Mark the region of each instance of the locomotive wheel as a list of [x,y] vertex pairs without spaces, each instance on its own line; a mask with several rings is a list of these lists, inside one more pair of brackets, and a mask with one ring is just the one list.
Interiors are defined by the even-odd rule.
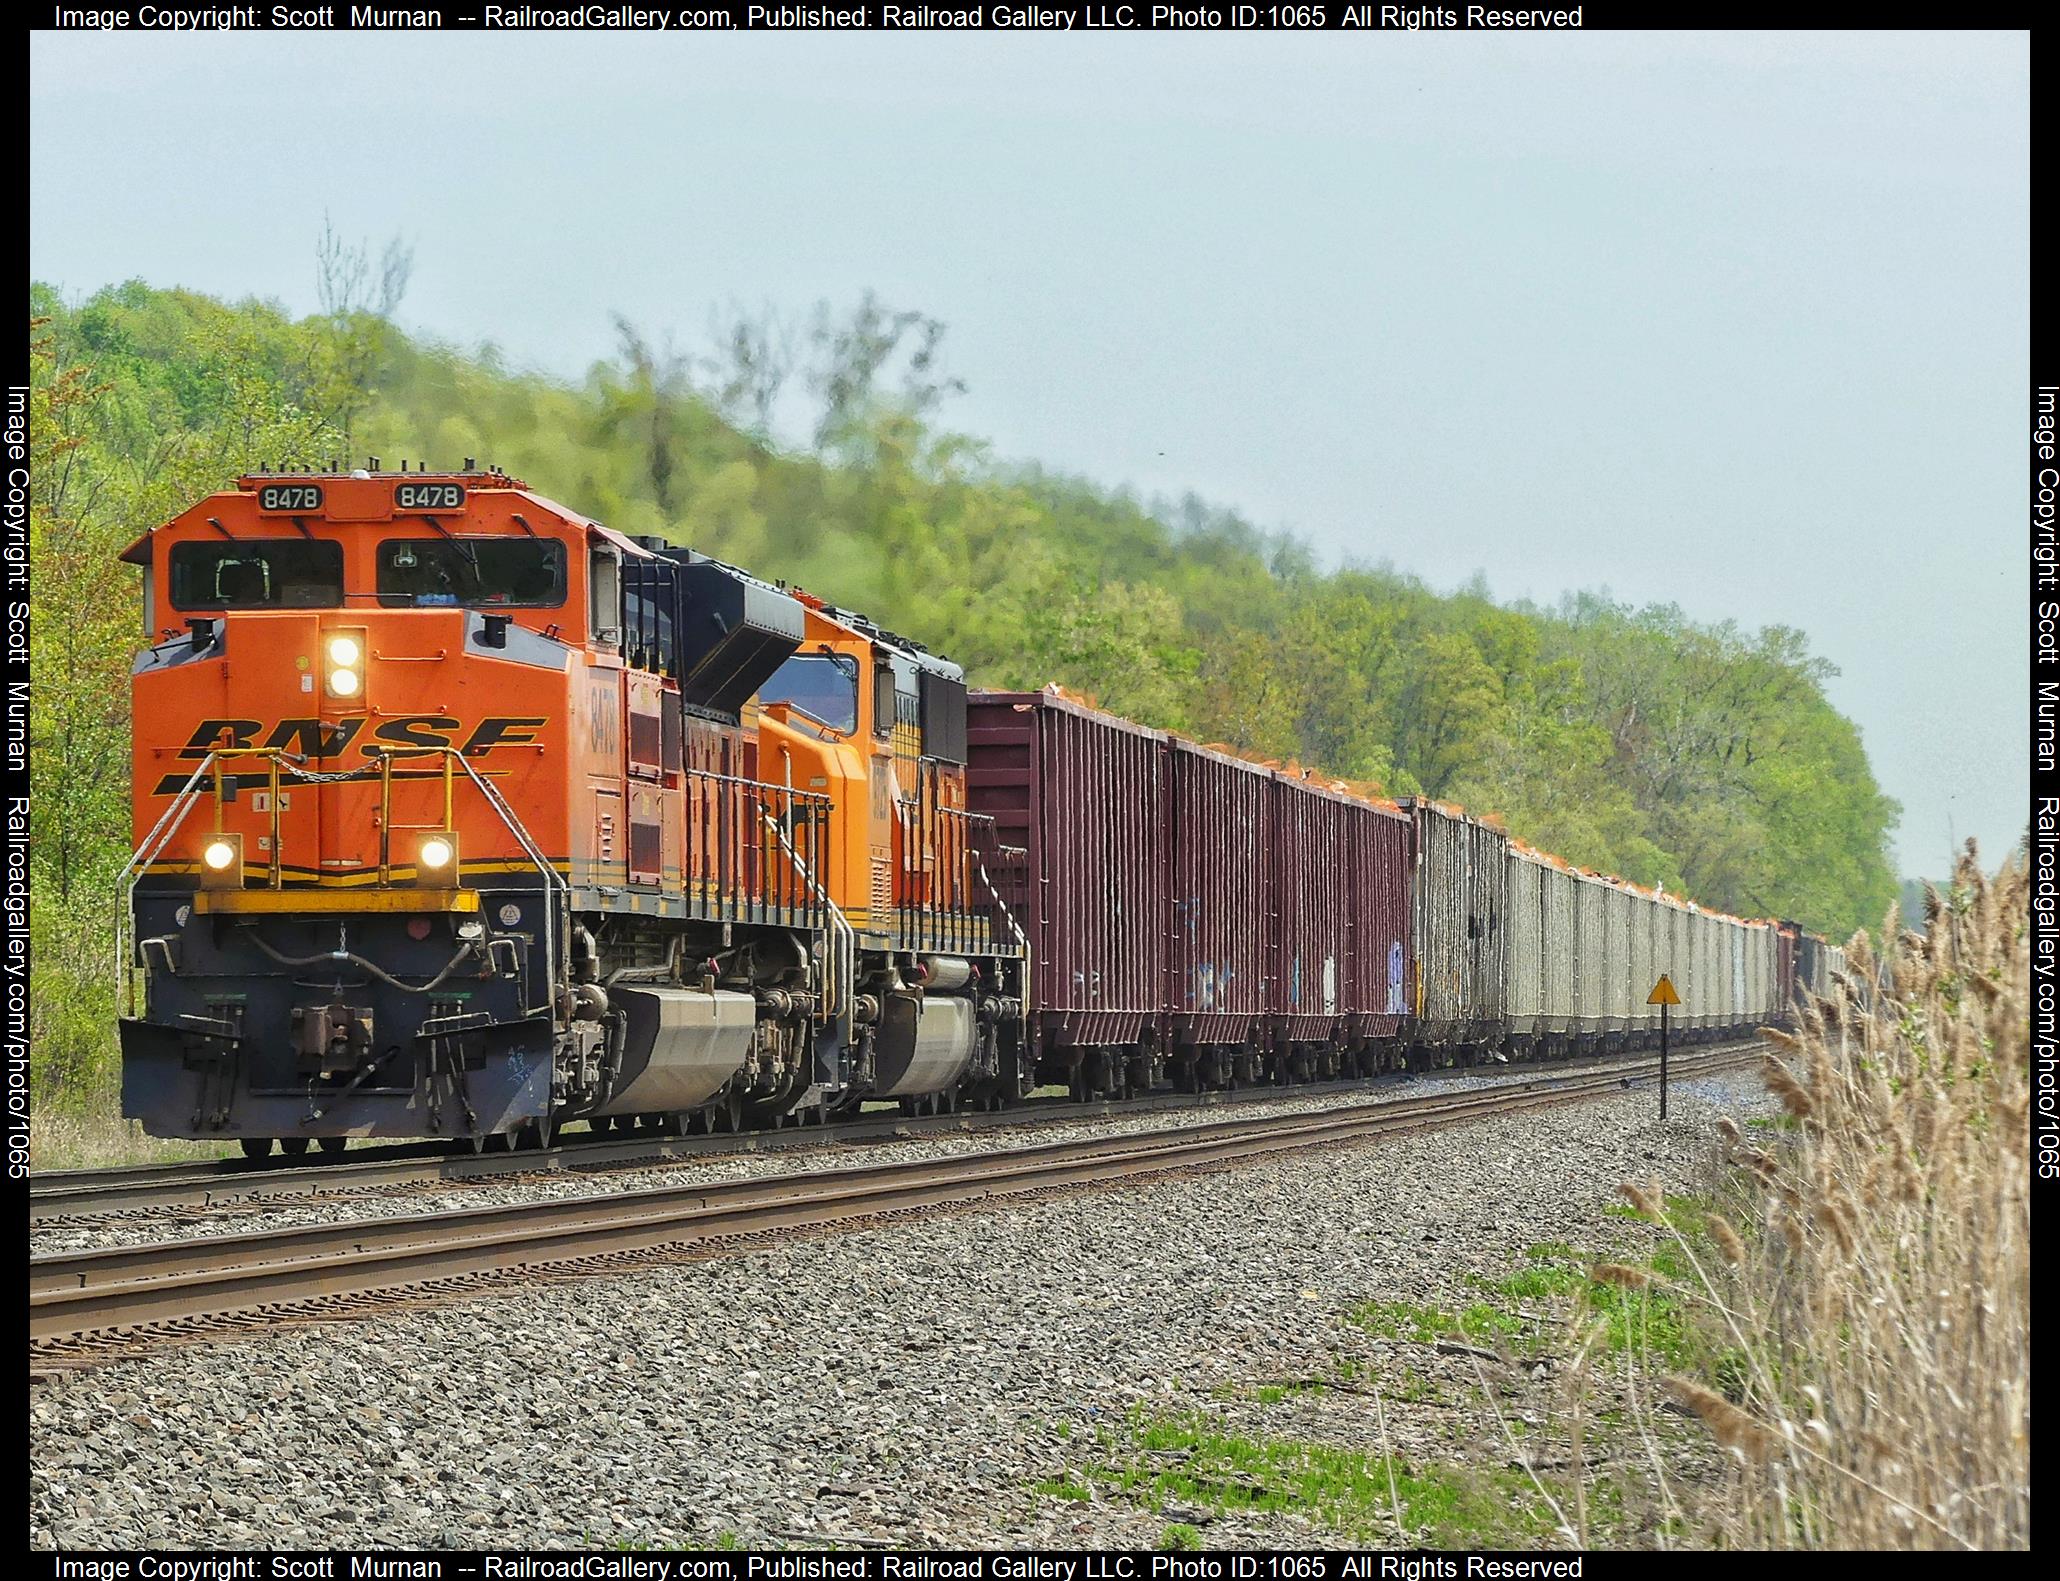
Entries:
[[284,1156],[293,1157],[304,1156],[309,1151],[310,1139],[304,1136],[294,1136],[279,1139],[279,1149]]
[[341,1136],[324,1136],[317,1141],[321,1153],[328,1156],[341,1155],[347,1148],[348,1138]]
[[273,1139],[267,1138],[244,1138],[240,1140],[240,1147],[245,1157],[253,1159],[261,1159],[269,1156],[273,1148]]

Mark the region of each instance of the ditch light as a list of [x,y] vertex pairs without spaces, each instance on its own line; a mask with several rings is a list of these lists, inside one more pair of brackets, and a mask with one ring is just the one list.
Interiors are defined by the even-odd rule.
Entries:
[[437,830],[424,832],[419,838],[416,853],[416,878],[419,885],[438,888],[456,888],[459,872],[459,840],[456,831]]
[[241,889],[244,883],[243,836],[239,833],[218,832],[208,836],[200,851],[202,868],[201,886],[210,889]]

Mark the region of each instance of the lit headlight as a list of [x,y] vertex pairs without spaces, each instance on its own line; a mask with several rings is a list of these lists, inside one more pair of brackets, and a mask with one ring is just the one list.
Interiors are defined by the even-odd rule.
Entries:
[[243,857],[244,847],[242,835],[232,832],[217,832],[208,836],[200,851],[201,870],[200,883],[204,889],[240,889],[244,881]]
[[414,882],[420,887],[444,890],[455,888],[460,884],[460,835],[446,828],[418,831],[415,849]]
[[367,653],[366,635],[363,631],[354,629],[325,631],[322,642],[324,692],[327,697],[354,706],[362,706],[361,699],[366,689],[365,668]]

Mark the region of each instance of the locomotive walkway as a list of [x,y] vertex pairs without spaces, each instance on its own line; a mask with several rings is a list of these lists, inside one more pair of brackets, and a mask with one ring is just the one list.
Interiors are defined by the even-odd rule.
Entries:
[[[615,1271],[654,1258],[715,1255],[770,1235],[844,1228],[906,1213],[945,1210],[1240,1162],[1310,1148],[1412,1135],[1500,1115],[1576,1102],[1657,1080],[1658,1060],[1641,1058],[1577,1072],[1560,1071],[1469,1092],[1450,1092],[1257,1120],[1230,1119],[1179,1128],[896,1164],[343,1223],[37,1257],[30,1260],[31,1378],[131,1353],[157,1342],[227,1337],[280,1324],[354,1317],[389,1306],[467,1295],[497,1284]],[[1752,1063],[1760,1048],[1753,1042],[1683,1053],[1671,1067],[1682,1080]]]

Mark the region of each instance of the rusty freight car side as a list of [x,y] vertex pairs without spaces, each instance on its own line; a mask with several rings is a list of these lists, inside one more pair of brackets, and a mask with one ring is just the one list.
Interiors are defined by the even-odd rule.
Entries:
[[1164,1057],[1163,1008],[1167,967],[1167,737],[1050,692],[980,692],[968,698],[968,797],[971,811],[993,817],[999,841],[1022,852],[1003,890],[1018,895],[1032,961],[1032,1007],[1025,1042],[1040,1083],[1064,1082],[1075,1094],[1122,1093],[1148,1086]]
[[1268,989],[1277,1072],[1290,1080],[1375,1068],[1398,1037],[1407,1006],[1404,991],[1409,933],[1409,819],[1397,810],[1350,796],[1298,776],[1275,774],[1272,804],[1272,957]]
[[1272,771],[1175,737],[1167,754],[1171,827],[1167,864],[1170,873],[1167,1002],[1171,1071],[1182,1090],[1258,1080],[1264,1055],[1271,906],[1269,817]]

